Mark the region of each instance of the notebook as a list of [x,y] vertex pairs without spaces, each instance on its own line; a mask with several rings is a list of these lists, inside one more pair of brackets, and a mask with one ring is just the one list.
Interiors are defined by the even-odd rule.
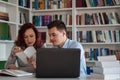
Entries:
[[66,48],[41,48],[37,50],[36,57],[36,77],[39,78],[75,78],[80,76],[80,49]]

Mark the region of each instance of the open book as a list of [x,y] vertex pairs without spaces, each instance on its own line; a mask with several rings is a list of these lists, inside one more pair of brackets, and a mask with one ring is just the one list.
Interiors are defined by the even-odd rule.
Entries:
[[36,52],[36,49],[32,46],[27,48],[22,52],[19,52],[15,54],[19,57],[17,58],[20,58],[26,65],[28,63],[27,58],[27,57],[30,58],[32,57],[35,61],[36,57],[36,54],[35,56]]
[[4,70],[0,70],[0,75],[6,75],[18,77],[19,76],[25,76],[32,75],[34,73],[30,73],[22,70],[16,70],[6,69],[2,69]]

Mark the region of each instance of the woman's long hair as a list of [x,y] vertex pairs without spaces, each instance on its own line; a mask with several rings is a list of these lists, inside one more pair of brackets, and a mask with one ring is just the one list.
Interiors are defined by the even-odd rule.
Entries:
[[33,28],[34,33],[35,31],[36,39],[35,44],[33,45],[36,49],[42,46],[41,40],[38,34],[38,31],[32,23],[25,23],[25,24],[21,26],[18,32],[18,36],[16,42],[15,40],[15,45],[21,47],[23,49],[25,49],[27,46],[24,39],[24,34],[26,31],[27,30],[31,28],[32,30]]

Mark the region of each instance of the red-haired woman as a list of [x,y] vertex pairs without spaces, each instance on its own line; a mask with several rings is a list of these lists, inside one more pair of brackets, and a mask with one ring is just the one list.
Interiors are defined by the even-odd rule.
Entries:
[[[25,50],[27,47],[34,46],[35,49],[39,48],[43,45],[42,44],[40,40],[40,36],[39,38],[38,32],[34,25],[31,23],[24,23],[26,24],[22,25],[18,33],[18,37],[16,41],[15,40],[15,45],[13,47],[11,51],[11,53],[5,65],[5,68],[10,69],[18,69],[23,70],[29,72],[34,72],[35,71],[33,67],[28,63],[29,64],[24,63],[20,58],[16,56],[17,53]],[[16,64],[17,61],[17,66]]]

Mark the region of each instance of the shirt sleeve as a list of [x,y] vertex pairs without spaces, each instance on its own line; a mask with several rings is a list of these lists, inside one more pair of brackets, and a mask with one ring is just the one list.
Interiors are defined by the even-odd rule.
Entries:
[[86,75],[87,74],[86,70],[86,66],[85,55],[84,54],[85,52],[82,45],[78,42],[76,41],[72,41],[74,42],[70,42],[72,43],[67,45],[69,45],[69,48],[77,48],[81,50],[80,56],[81,54],[80,58],[81,56],[80,61],[80,75]]
[[11,53],[9,57],[8,58],[8,59],[5,64],[4,68],[7,69],[8,65],[13,64],[14,64],[19,67],[20,70],[24,70],[25,71],[34,73],[35,71],[35,70],[31,65],[27,64],[26,64],[20,59],[16,56],[12,56],[13,51],[14,47],[13,47],[11,51]]
[[8,59],[5,64],[4,68],[7,69],[8,65],[13,64],[15,64],[16,60],[16,56],[12,56],[14,46],[11,51],[10,56],[9,55]]

